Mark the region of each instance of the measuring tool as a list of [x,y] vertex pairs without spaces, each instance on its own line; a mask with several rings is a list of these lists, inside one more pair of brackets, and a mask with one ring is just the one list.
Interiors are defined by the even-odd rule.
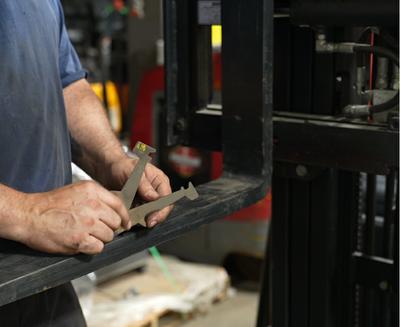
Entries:
[[[135,198],[139,185],[147,163],[151,162],[151,154],[156,152],[156,150],[149,146],[141,142],[137,142],[133,150],[133,152],[139,159],[133,171],[120,192],[114,192],[123,202],[128,211],[132,224],[132,226],[139,224],[146,226],[145,218],[152,213],[173,204],[179,200],[185,197],[191,200],[198,198],[198,193],[192,183],[189,183],[189,185],[186,189],[182,187],[181,190],[160,198],[154,201],[151,201],[136,207],[132,208],[134,198]],[[121,226],[115,233],[117,235],[125,231]]]

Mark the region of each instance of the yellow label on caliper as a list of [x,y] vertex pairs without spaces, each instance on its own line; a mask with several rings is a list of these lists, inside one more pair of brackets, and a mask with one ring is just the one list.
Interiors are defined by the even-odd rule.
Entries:
[[137,148],[138,150],[142,152],[145,152],[146,150],[146,144],[139,142],[138,141]]

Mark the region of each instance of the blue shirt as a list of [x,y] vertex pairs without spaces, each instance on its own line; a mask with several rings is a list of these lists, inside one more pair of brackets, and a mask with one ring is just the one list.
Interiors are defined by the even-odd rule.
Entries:
[[85,72],[80,65],[78,57],[69,40],[64,23],[64,18],[61,5],[58,0],[0,0],[0,183],[4,184],[24,192],[43,192],[71,183],[71,159],[70,140],[65,111],[63,96],[63,88],[76,81],[85,77]]

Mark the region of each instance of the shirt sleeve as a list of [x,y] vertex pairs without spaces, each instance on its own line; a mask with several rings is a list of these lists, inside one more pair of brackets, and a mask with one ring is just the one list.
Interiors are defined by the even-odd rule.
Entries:
[[59,18],[60,31],[59,54],[59,66],[60,76],[63,88],[64,88],[76,81],[87,77],[87,71],[82,68],[79,58],[69,38],[65,24],[64,15],[62,7],[59,0],[55,0],[58,12]]

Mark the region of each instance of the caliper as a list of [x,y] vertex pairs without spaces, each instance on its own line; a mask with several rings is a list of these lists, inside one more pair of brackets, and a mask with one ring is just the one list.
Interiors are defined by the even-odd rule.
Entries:
[[[173,204],[179,200],[185,197],[191,200],[198,198],[198,193],[192,183],[189,183],[189,185],[186,189],[182,187],[180,190],[168,195],[132,208],[134,198],[135,198],[140,182],[146,166],[151,160],[150,154],[155,153],[155,149],[141,142],[137,142],[132,152],[138,157],[138,161],[133,171],[121,190],[122,191],[114,192],[123,202],[128,211],[133,226],[139,224],[143,226],[146,226],[145,218],[152,213]],[[115,233],[117,235],[125,231],[123,228],[119,228]]]

